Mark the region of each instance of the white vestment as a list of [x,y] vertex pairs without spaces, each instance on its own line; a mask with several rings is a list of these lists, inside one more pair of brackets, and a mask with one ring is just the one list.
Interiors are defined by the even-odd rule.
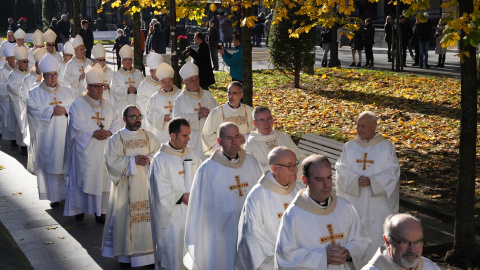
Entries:
[[[346,198],[355,207],[366,230],[372,240],[371,244],[368,248],[366,255],[366,260],[372,258],[378,248],[384,245],[383,237],[383,224],[386,217],[392,214],[398,213],[399,207],[399,181],[400,169],[393,144],[378,133],[372,140],[366,142],[357,137],[344,145],[342,153],[336,163],[336,190],[338,194]],[[365,187],[359,187],[358,182],[359,176],[366,176],[370,178],[371,186]]]
[[69,83],[65,81],[64,76],[65,76],[65,72],[66,64],[63,60],[61,61],[60,62],[58,72],[58,82],[62,85],[69,87]]
[[[110,86],[111,84],[114,72],[113,71],[108,65],[106,65],[103,67],[104,75],[104,83]],[[110,88],[105,88],[103,92],[103,97],[108,99],[111,101],[112,101]]]
[[150,200],[151,218],[153,239],[155,254],[156,269],[185,269],[183,262],[183,258],[185,247],[184,237],[187,207],[181,200],[185,193],[190,193],[193,178],[199,166],[201,161],[191,149],[187,148],[178,150],[174,149],[167,142],[161,145],[160,151],[155,156],[151,164],[150,179]]
[[274,265],[275,243],[281,218],[285,210],[298,193],[298,191],[306,186],[297,180],[286,187],[281,186],[274,178],[273,173],[269,172],[263,175],[259,182],[252,189],[248,195],[241,213],[238,228],[237,252],[235,262],[235,270],[243,269],[245,270],[256,269],[273,269]]
[[84,86],[84,82],[85,78],[80,81],[80,76],[84,73],[87,66],[93,66],[93,61],[85,57],[83,59],[79,59],[75,56],[66,64],[65,69],[63,80],[75,95],[77,97],[81,97],[85,89]]
[[[132,70],[126,71],[123,67],[114,72],[114,73],[110,87],[111,100],[120,115],[127,104],[128,105],[136,105],[137,100],[138,88],[140,84],[144,79],[143,74],[138,70],[132,67]],[[129,93],[128,89],[131,85],[137,89],[137,93]]]
[[7,81],[7,87],[10,104],[10,112],[7,117],[10,117],[14,119],[14,126],[12,127],[9,126],[9,130],[15,132],[15,138],[3,138],[5,139],[16,140],[17,144],[21,146],[27,145],[23,141],[23,127],[21,119],[21,115],[25,108],[26,104],[23,103],[20,98],[20,90],[22,86],[23,80],[30,72],[29,70],[23,72],[19,68],[15,68],[10,74]]
[[[35,50],[34,48],[30,49],[26,44],[25,42],[23,46],[27,49],[28,53],[28,62],[29,60],[28,66],[28,70],[30,70],[34,67],[35,63],[35,60],[33,56],[33,51]],[[19,47],[17,43],[15,46],[15,47]]]
[[55,202],[65,199],[67,186],[64,176],[63,163],[64,159],[65,141],[68,119],[68,115],[52,116],[53,111],[56,105],[63,106],[68,114],[70,106],[74,101],[75,97],[68,88],[57,84],[57,87],[51,88],[42,83],[42,84],[32,89],[28,93],[27,111],[30,123],[30,140],[33,146],[38,188],[40,200],[48,200]]
[[[370,241],[361,223],[357,213],[353,206],[345,199],[341,196],[337,196],[332,192],[328,200],[328,206],[321,206],[310,197],[307,189],[302,189],[297,195],[291,204],[284,213],[279,230],[276,244],[275,259],[275,269],[307,269],[350,270],[358,269],[364,257],[366,249]],[[337,244],[347,249],[352,257],[353,265],[348,261],[341,265],[337,265],[327,264],[327,246],[332,244]]]
[[121,128],[121,119],[118,113],[111,103],[106,99],[95,101],[87,95],[77,99],[71,106],[69,113],[69,121],[66,138],[65,149],[65,173],[69,174],[69,180],[67,194],[64,211],[64,216],[70,216],[85,213],[91,214],[95,213],[99,216],[107,212],[108,198],[111,182],[106,170],[104,156],[104,150],[108,140],[99,140],[92,137],[94,131],[100,129],[99,125],[102,124],[105,130],[109,130],[112,134]]
[[5,138],[10,138],[14,139],[14,132],[8,130],[8,126],[9,124],[14,126],[14,119],[7,117],[10,111],[10,104],[8,94],[7,86],[7,82],[9,75],[13,69],[7,62],[0,69],[0,126],[1,130],[0,131],[0,135],[1,133],[4,140],[8,140]]
[[251,131],[255,129],[252,116],[253,108],[250,106],[242,104],[237,108],[233,108],[227,103],[226,103],[215,108],[209,113],[202,131],[202,144],[205,155],[210,156],[219,146],[216,140],[218,136],[217,131],[220,125],[225,122],[233,122],[239,129],[240,134],[244,135],[246,142]]
[[239,157],[232,164],[223,153],[220,147],[214,154],[203,163],[198,170],[193,182],[188,209],[185,236],[185,243],[187,250],[184,260],[184,265],[189,269],[216,269],[229,270],[234,269],[234,264],[236,249],[238,222],[245,199],[251,189],[262,175],[259,164],[254,157],[248,154],[243,149],[239,153]]
[[[282,146],[286,147],[294,152],[296,156],[298,162],[300,162],[307,157],[303,151],[299,149],[288,134],[275,130],[273,130],[271,134],[267,135],[263,135],[257,131],[251,131],[248,139],[244,146],[245,151],[253,155],[258,161],[261,167],[263,172],[270,171],[270,166],[268,163],[268,153],[274,148],[278,146]],[[302,175],[301,170],[298,170],[297,176],[297,180],[300,180]]]
[[[368,264],[363,267],[362,270],[382,270],[386,269],[391,270],[403,270],[405,269],[393,262],[389,255],[388,255],[385,247],[380,247],[377,251],[372,259],[368,263]],[[418,260],[418,265],[410,270],[439,270],[439,267],[429,259],[424,257],[420,257],[422,258]]]
[[[149,180],[148,176],[149,166],[136,165],[135,158],[138,155],[148,156],[151,162],[160,145],[154,134],[143,129],[133,131],[123,128],[108,139],[107,145],[105,149],[105,160],[108,173],[112,182],[107,214],[102,243],[102,255],[111,258],[118,257],[119,261],[124,257],[131,258],[132,267],[154,263],[149,196]],[[137,263],[132,259],[140,256],[148,259]]]
[[[31,146],[29,133],[28,126],[28,118],[26,108],[27,110],[27,99],[29,91],[38,86],[42,83],[43,75],[39,74],[32,70],[24,79],[19,93],[22,110],[20,118],[21,122],[21,129],[23,136],[24,143],[28,145],[28,157],[33,156],[33,150]],[[27,162],[27,168],[33,166],[33,163]],[[29,170],[30,171],[31,167]]]
[[47,53],[48,53],[55,57],[59,63],[62,63],[64,61],[62,56],[58,51],[57,52],[55,48],[54,51],[51,53],[47,51]]
[[172,118],[174,104],[176,97],[182,92],[174,85],[172,91],[166,93],[163,89],[159,89],[156,93],[152,95],[148,101],[146,109],[146,128],[155,134],[160,142],[164,142],[169,140],[170,138],[168,131],[168,122],[164,122],[164,117],[169,114]]
[[[140,110],[141,114],[145,117],[147,116],[147,104],[149,99],[153,94],[157,93],[160,88],[162,88],[162,86],[161,81],[157,81],[153,79],[151,75],[149,75],[141,82],[137,90],[137,96],[136,105]],[[142,121],[142,128],[147,128],[147,121]]]
[[205,160],[208,157],[204,155],[202,146],[201,137],[206,118],[199,119],[198,114],[201,107],[205,107],[211,110],[219,105],[210,92],[201,89],[197,92],[192,92],[184,89],[176,99],[174,104],[173,117],[181,117],[186,119],[190,124],[191,132],[190,137],[191,139],[188,144],[197,154],[201,160]]

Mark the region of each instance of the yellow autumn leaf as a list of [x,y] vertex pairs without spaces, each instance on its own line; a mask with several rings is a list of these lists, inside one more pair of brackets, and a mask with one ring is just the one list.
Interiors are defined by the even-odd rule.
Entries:
[[215,4],[216,3],[211,3],[210,8],[209,7],[210,11],[214,12],[217,8]]
[[323,74],[322,77],[322,79],[326,79],[327,78],[327,74]]

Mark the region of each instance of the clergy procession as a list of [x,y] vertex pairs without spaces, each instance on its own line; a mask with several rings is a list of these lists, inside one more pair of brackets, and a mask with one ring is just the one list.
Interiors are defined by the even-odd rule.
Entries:
[[378,118],[368,110],[356,116],[357,137],[345,144],[338,160],[333,165],[327,156],[305,153],[299,149],[290,136],[275,129],[272,109],[261,105],[254,108],[242,103],[243,87],[242,82],[234,81],[227,86],[226,102],[220,105],[208,90],[202,89],[197,64],[187,62],[179,70],[184,86],[182,90],[173,84],[174,70],[161,55],[151,51],[146,59],[149,70],[147,78],[133,66],[133,48],[126,44],[119,51],[121,68],[114,72],[106,63],[106,51],[102,44],[96,44],[91,51],[93,59],[87,58],[85,43],[80,35],[66,42],[61,53],[55,50],[56,34],[50,30],[44,33],[38,30],[33,34],[34,48],[25,46],[25,33],[20,29],[13,34],[17,42],[6,41],[1,45],[6,60],[0,69],[0,135],[28,157],[27,169],[37,177],[39,200],[49,200],[51,207],[63,207],[63,215],[82,223],[86,214],[94,216],[98,226],[103,226],[103,238],[98,240],[102,256],[118,261],[122,266],[162,269],[340,269],[414,269],[421,270],[440,269],[422,254],[424,241],[422,225],[419,219],[408,214],[399,214],[400,167],[393,144],[377,132]]

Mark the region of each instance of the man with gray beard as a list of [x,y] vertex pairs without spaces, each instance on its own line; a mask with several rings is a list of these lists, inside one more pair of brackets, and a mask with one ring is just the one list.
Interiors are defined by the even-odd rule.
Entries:
[[407,213],[401,214],[391,215],[387,217],[383,226],[384,233],[383,237],[386,247],[380,247],[374,256],[362,270],[391,269],[408,270],[412,269],[419,270],[439,270],[438,266],[427,258],[421,256],[423,251],[424,239],[422,226],[420,220]]

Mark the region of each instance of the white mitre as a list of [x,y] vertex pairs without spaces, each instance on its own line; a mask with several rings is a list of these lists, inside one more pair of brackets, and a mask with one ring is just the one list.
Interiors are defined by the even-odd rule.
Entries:
[[99,43],[97,43],[92,49],[92,51],[91,51],[95,59],[97,58],[106,57],[106,51],[103,45]]
[[72,54],[73,56],[74,52],[74,49],[71,41],[70,40],[68,41],[64,44],[64,54],[66,53],[68,54]]
[[72,42],[72,45],[74,49],[76,49],[81,46],[84,46],[84,42],[82,37],[79,35],[77,35]]
[[44,39],[43,32],[37,29],[33,34],[32,36],[32,40],[34,44],[34,45],[39,46],[39,45],[43,45],[45,40]]
[[14,34],[15,39],[25,39],[26,35],[26,34],[20,27]]
[[162,55],[157,53],[152,52],[150,53],[149,53],[146,60],[148,67],[152,70],[159,66],[163,61],[163,57]]
[[47,53],[41,58],[39,63],[38,65],[42,73],[54,72],[58,72],[59,64],[58,60],[53,56],[52,55]]
[[44,48],[40,48],[36,49],[33,53],[33,57],[34,57],[36,63],[39,63],[42,58],[46,53],[47,55],[47,50]]
[[45,42],[49,43],[54,42],[55,42],[55,41],[57,37],[56,33],[53,30],[49,29],[43,34],[43,35]]
[[15,52],[14,50],[15,57],[17,61],[22,60],[28,60],[28,51],[26,47],[24,46],[20,46],[22,47],[15,47]]
[[15,56],[15,52],[14,54],[15,48],[15,43],[9,43],[11,42],[5,41],[8,42],[5,46],[3,52],[4,56],[6,57],[10,57]]
[[120,49],[119,54],[121,58],[122,59],[129,58],[133,59],[134,53],[133,49],[128,45],[125,45]]
[[170,64],[163,62],[156,68],[156,75],[159,81],[163,80],[165,78],[173,78],[174,76],[174,71]]
[[186,62],[182,67],[179,72],[184,81],[185,80],[190,77],[196,75],[198,75],[198,66],[190,62]]
[[94,67],[88,66],[87,65],[86,72],[86,76],[87,84],[103,84],[104,82],[104,75],[103,68],[98,63],[93,66]]

